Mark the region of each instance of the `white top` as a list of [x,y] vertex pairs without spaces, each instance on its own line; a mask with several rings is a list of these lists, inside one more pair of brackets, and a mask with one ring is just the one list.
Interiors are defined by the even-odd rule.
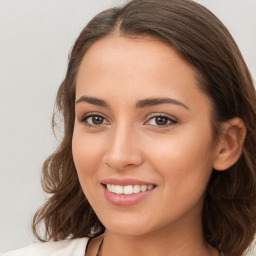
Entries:
[[80,239],[68,240],[61,241],[55,242],[46,242],[33,244],[24,248],[19,249],[5,253],[1,254],[0,256],[72,256],[84,256],[85,254],[86,248],[89,238],[78,238]]

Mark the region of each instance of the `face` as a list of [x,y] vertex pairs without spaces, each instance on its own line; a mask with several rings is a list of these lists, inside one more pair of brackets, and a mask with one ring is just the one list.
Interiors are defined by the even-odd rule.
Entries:
[[200,225],[202,208],[205,190],[212,171],[215,154],[213,144],[211,124],[211,101],[199,88],[194,69],[190,66],[169,46],[152,38],[140,38],[134,39],[111,35],[96,42],[85,54],[78,73],[76,92],[76,114],[72,144],[73,156],[81,185],[84,192],[95,212],[108,231],[125,235],[142,235],[161,229],[170,229],[186,223],[186,227]]

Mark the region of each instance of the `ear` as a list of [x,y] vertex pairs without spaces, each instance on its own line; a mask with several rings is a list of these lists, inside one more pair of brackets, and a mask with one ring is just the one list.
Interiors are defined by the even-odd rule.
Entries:
[[223,122],[222,129],[222,134],[220,135],[220,139],[216,149],[216,154],[213,167],[215,170],[222,171],[227,169],[233,165],[237,162],[242,152],[243,144],[245,139],[246,133],[246,129],[244,123],[242,119],[237,117],[232,119],[231,119],[224,123]]

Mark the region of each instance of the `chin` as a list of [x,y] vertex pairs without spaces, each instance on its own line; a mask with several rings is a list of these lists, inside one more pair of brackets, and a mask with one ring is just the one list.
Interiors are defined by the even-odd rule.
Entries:
[[127,224],[124,226],[116,225],[112,225],[106,228],[109,232],[117,234],[120,236],[129,236],[134,237],[143,236],[147,234],[151,233],[150,230],[145,228],[145,225],[144,227],[140,227],[132,225],[127,225]]
[[110,217],[112,218],[102,220],[102,222],[106,229],[107,230],[112,233],[125,236],[141,236],[151,232],[154,228],[149,226],[150,221],[145,220],[145,218],[142,220],[138,220],[140,219],[135,217],[131,218],[127,217],[128,218],[124,218]]

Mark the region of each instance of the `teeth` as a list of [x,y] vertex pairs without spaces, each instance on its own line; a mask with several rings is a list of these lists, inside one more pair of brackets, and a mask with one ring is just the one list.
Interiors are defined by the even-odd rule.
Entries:
[[147,190],[147,186],[146,185],[142,185],[140,189],[142,192],[146,191]]
[[147,190],[149,190],[153,188],[155,186],[153,185],[148,185],[147,188]]
[[138,185],[134,185],[133,188],[133,192],[135,193],[139,193],[141,191],[140,188],[142,186]]
[[115,190],[114,190],[116,194],[123,194],[124,190],[123,186],[116,185],[115,188]]
[[123,194],[127,195],[137,193],[144,192],[148,190],[150,190],[154,188],[154,185],[131,185],[123,186],[110,184],[106,184],[107,190],[113,193],[118,194]]
[[105,185],[107,186],[107,190],[112,192],[112,185],[110,184]]
[[127,194],[133,194],[133,186],[131,185],[126,186],[122,187],[125,188],[123,190],[123,194],[129,195]]

